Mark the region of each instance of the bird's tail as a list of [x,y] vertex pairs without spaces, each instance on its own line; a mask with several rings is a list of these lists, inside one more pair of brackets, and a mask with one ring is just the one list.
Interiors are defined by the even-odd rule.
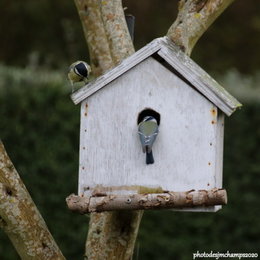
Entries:
[[152,150],[150,152],[146,151],[146,164],[153,164],[154,162],[154,160]]

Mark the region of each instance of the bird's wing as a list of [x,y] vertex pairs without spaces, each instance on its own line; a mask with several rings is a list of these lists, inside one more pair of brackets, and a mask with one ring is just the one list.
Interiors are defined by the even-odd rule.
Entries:
[[158,135],[158,129],[157,131],[152,134],[153,135],[148,135],[148,136],[143,134],[141,131],[138,131],[139,136],[141,143],[143,151],[144,152],[146,152],[146,150],[149,152],[151,152],[152,148],[152,146],[155,140],[157,135]]
[[139,136],[141,143],[143,152],[145,153],[146,149],[145,141],[146,137],[142,132],[138,131]]

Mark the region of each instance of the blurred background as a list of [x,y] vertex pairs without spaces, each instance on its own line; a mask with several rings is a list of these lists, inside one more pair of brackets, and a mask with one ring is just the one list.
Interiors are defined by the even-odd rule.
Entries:
[[[88,217],[72,213],[66,209],[65,196],[77,191],[78,154],[79,138],[79,106],[74,106],[70,99],[70,88],[66,78],[67,66],[77,59],[88,60],[88,53],[79,18],[73,1],[55,0],[40,0],[14,1],[0,0],[0,29],[1,33],[0,48],[0,136],[12,160],[54,237],[67,259],[83,259],[84,245],[87,232]],[[258,252],[260,243],[260,223],[259,219],[260,127],[260,2],[256,0],[237,0],[216,21],[198,42],[191,57],[243,103],[243,108],[226,120],[224,168],[224,186],[228,192],[229,204],[217,213],[187,213],[167,211],[146,211],[143,218],[133,259],[167,260],[174,259],[192,259],[192,253],[199,252]],[[155,38],[165,35],[177,14],[177,1],[166,0],[140,1],[123,0],[123,5],[128,7],[127,12],[136,16],[135,37],[135,45],[137,50]],[[19,258],[5,234],[0,229],[0,260],[15,260]]]

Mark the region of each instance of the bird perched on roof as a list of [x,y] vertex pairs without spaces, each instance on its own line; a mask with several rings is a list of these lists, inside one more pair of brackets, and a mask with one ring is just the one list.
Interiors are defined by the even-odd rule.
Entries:
[[77,82],[83,81],[86,83],[87,83],[89,75],[91,72],[91,67],[86,62],[82,61],[76,61],[70,65],[68,73],[68,78],[71,84],[72,90],[73,93],[74,91],[74,84]]
[[140,139],[142,147],[144,153],[146,153],[146,164],[153,164],[154,162],[153,154],[152,151],[152,147],[155,140],[158,134],[159,130],[158,124],[156,119],[152,116],[145,116],[143,120],[139,123],[138,128],[138,132]]

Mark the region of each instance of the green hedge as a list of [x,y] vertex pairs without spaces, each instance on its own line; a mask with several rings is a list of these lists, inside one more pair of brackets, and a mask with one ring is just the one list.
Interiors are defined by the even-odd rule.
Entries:
[[[69,194],[77,191],[77,182],[79,134],[79,106],[74,106],[69,97],[70,90],[63,74],[14,69],[0,66],[0,137],[4,143],[11,158],[58,244],[68,259],[83,259],[84,246],[88,221],[87,217],[72,213],[67,210],[64,198]],[[260,162],[258,146],[260,142],[260,119],[259,115],[260,103],[255,100],[253,103],[247,100],[242,109],[226,120],[224,171],[224,186],[227,190],[229,201],[227,206],[217,213],[187,213],[167,211],[151,211],[145,213],[141,226],[134,259],[166,260],[175,259],[192,259],[192,253],[197,251],[204,252],[227,252],[256,252],[260,243],[259,200],[259,182]],[[5,234],[0,230],[0,259],[7,260],[14,260],[19,258]]]
[[[32,197],[38,207],[55,239],[68,259],[79,259],[83,254],[88,221],[86,217],[71,213],[66,207],[65,197],[77,190],[78,153],[79,139],[79,106],[74,106],[69,97],[70,89],[63,74],[42,72],[38,75],[36,71],[13,69],[1,67],[0,72],[0,121],[0,136],[6,148],[8,153],[22,178]],[[9,260],[18,259],[5,236],[1,231],[0,259]]]

